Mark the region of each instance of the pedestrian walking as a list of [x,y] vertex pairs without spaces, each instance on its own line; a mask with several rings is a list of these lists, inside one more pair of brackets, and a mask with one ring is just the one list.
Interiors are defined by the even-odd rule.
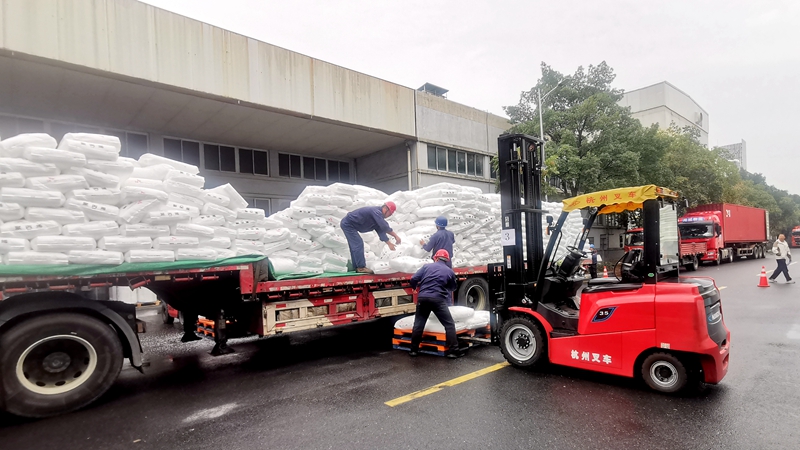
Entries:
[[598,262],[602,262],[602,257],[600,257],[597,250],[593,244],[590,244],[591,258],[591,262],[588,266],[590,274],[593,279],[598,277],[597,266]]
[[458,344],[455,327],[455,323],[448,307],[448,302],[457,286],[455,275],[452,269],[446,264],[450,257],[446,250],[438,250],[433,257],[434,263],[425,265],[417,271],[410,281],[412,288],[418,288],[418,299],[411,341],[410,356],[418,356],[419,348],[426,323],[432,312],[445,329],[447,352],[447,358],[457,358],[463,355]]
[[796,282],[789,276],[788,266],[791,261],[791,254],[789,246],[785,239],[785,235],[781,233],[773,245],[773,251],[776,257],[777,267],[769,279],[769,281],[773,283],[777,282],[777,277],[782,273],[784,274],[787,284],[793,284]]
[[450,257],[447,261],[448,267],[452,268],[452,260],[454,257],[453,250],[453,246],[455,242],[455,238],[454,234],[446,229],[448,222],[447,218],[443,216],[440,216],[435,219],[435,223],[437,230],[430,238],[427,243],[422,239],[420,239],[420,243],[425,251],[435,254],[440,250],[446,250]]
[[401,239],[391,228],[385,219],[391,216],[396,210],[396,205],[392,202],[387,202],[379,207],[363,207],[350,212],[342,219],[340,226],[347,240],[351,256],[351,262],[355,271],[359,273],[373,273],[366,265],[363,240],[359,233],[376,231],[381,241],[386,242],[390,250],[395,251],[395,246],[387,235],[393,236],[397,245],[401,244]]

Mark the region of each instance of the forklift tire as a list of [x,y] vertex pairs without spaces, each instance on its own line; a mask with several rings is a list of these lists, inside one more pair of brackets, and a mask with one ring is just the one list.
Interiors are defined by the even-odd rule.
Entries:
[[171,325],[175,322],[173,317],[169,315],[169,311],[167,303],[162,301],[161,307],[162,306],[161,310],[162,320],[164,324]]
[[689,381],[689,377],[686,366],[676,357],[672,353],[658,352],[650,355],[644,360],[641,370],[641,374],[646,384],[653,390],[663,393],[672,394],[677,393],[685,389]]
[[5,411],[19,416],[33,418],[43,418],[73,411],[89,404],[106,392],[116,379],[122,367],[123,349],[116,331],[108,324],[87,315],[71,313],[54,313],[31,318],[17,324],[0,336],[0,383]]
[[507,361],[518,367],[525,368],[532,368],[546,362],[546,344],[540,327],[532,319],[522,316],[518,316],[505,321],[501,330],[500,339],[500,346],[503,354]]
[[488,300],[489,294],[488,282],[482,278],[476,277],[472,277],[461,283],[457,293],[457,305],[469,307],[475,310],[489,310]]

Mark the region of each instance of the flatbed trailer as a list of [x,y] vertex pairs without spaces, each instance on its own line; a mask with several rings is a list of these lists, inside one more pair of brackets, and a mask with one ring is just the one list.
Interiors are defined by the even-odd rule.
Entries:
[[[145,331],[145,323],[137,319],[135,305],[109,300],[109,288],[127,286],[133,289],[145,286],[191,323],[186,329],[194,328],[196,317],[203,316],[212,322],[215,355],[231,352],[227,339],[248,336],[266,336],[407,314],[415,312],[416,295],[410,286],[411,274],[341,275],[276,280],[269,271],[268,259],[261,257],[239,257],[214,263],[204,262],[129,264],[111,268],[99,266],[0,267],[0,408],[17,415],[29,417],[46,417],[78,409],[94,401],[110,387],[121,370],[123,358],[128,358],[132,366],[142,371],[143,359],[138,334]],[[457,303],[485,308],[488,296],[487,266],[454,269],[460,284]]]

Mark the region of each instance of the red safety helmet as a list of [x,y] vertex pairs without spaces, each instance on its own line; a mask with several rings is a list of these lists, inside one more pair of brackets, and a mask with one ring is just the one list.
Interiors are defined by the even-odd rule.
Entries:
[[435,261],[442,259],[450,261],[450,256],[447,250],[441,249],[434,254],[433,259]]
[[397,208],[395,203],[390,201],[388,201],[383,205],[386,206],[391,216],[395,212]]

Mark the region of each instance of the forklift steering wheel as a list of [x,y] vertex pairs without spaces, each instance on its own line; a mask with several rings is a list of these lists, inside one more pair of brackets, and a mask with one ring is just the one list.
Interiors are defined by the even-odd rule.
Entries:
[[573,246],[567,246],[566,249],[577,257],[583,257],[587,256],[587,253]]

